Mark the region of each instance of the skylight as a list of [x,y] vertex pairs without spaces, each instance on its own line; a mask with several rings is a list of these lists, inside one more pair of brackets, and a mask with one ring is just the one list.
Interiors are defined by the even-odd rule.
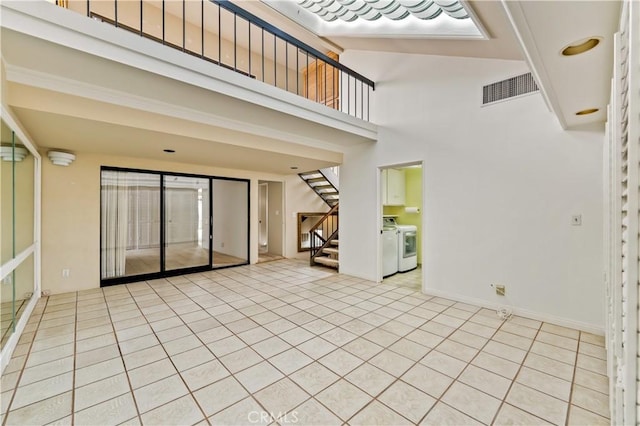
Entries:
[[464,0],[264,0],[262,1],[320,36],[367,37],[453,38],[486,38],[477,20]]
[[441,6],[434,1],[426,0],[325,0],[320,1],[310,0],[297,0],[298,4],[317,15],[326,21],[331,22],[340,19],[347,22],[353,22],[359,19],[373,21],[383,18],[398,21],[407,18],[412,15],[419,19],[434,19],[444,12],[453,18],[462,19],[467,19],[468,15],[463,6],[456,0],[448,2],[440,2]]

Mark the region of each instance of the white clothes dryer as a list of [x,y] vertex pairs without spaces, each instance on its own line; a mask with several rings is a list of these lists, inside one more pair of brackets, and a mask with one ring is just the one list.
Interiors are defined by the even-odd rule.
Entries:
[[398,237],[398,272],[406,272],[417,268],[417,227],[414,225],[397,225]]

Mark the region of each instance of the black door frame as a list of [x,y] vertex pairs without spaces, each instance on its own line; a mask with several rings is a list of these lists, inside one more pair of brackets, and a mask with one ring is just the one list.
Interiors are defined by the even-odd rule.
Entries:
[[[106,166],[100,166],[100,225],[102,221],[102,171],[114,171],[138,173],[152,174],[160,176],[160,246],[160,271],[158,272],[103,279],[101,275],[102,271],[102,244],[103,240],[102,225],[100,227],[100,287],[157,279],[187,274],[234,267],[250,264],[250,238],[251,234],[250,217],[251,207],[250,203],[251,185],[250,179],[235,178],[227,177],[164,171]],[[173,176],[203,178],[208,180],[209,192],[209,261],[208,265],[183,268],[166,271],[165,258],[166,253],[165,216],[165,207],[164,182],[165,176]],[[246,262],[240,264],[216,266],[213,265],[213,180],[222,180],[243,182],[247,183],[247,245]]]

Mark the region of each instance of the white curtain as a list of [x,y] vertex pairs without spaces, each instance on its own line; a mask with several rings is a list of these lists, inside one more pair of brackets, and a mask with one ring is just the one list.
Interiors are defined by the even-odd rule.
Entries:
[[126,252],[128,241],[128,199],[129,183],[127,177],[127,172],[109,171],[102,171],[102,177],[101,192],[102,196],[101,209],[101,231],[102,237],[101,250],[101,275],[103,279],[125,276]]

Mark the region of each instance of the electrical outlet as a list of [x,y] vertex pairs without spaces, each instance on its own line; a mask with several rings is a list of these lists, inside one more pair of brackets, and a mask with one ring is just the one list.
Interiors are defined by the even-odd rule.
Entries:
[[68,278],[70,275],[70,270],[68,269],[62,269],[62,277],[64,278]]
[[505,294],[506,290],[504,285],[495,285],[496,294],[500,296],[505,296]]
[[41,291],[41,296],[43,297],[47,297],[51,295],[51,291],[47,289]]
[[221,242],[221,248],[224,248],[225,244],[224,242]]
[[10,285],[12,284],[12,275],[10,274],[6,276],[2,281],[3,284]]

